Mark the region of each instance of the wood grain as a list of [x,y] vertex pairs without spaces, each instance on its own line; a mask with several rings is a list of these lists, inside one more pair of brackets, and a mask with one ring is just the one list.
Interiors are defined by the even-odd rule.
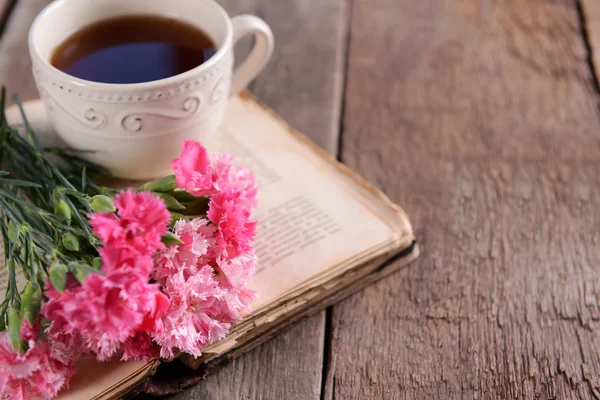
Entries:
[[416,229],[423,256],[414,264],[333,308],[331,359],[325,387],[327,399],[600,399],[600,115],[577,10],[573,1],[526,1],[378,0],[374,2],[354,1],[342,150],[343,161],[382,188],[408,212]]
[[[271,63],[251,87],[253,93],[295,127],[333,154],[337,153],[339,121],[343,75],[343,48],[346,18],[343,0],[325,0],[318,2],[307,0],[227,0],[220,2],[231,16],[248,13],[262,17],[273,29],[276,42],[276,48]],[[291,329],[231,363],[213,376],[175,397],[173,399],[320,399],[324,347],[325,311],[300,322]],[[245,48],[237,53],[243,55]]]

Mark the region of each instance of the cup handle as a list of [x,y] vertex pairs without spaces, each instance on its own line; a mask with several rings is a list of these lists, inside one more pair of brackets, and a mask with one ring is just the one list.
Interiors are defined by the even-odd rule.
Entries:
[[250,35],[255,36],[255,43],[249,55],[239,65],[233,72],[231,87],[230,96],[236,95],[247,87],[252,80],[263,70],[272,55],[274,46],[274,39],[273,34],[269,26],[261,18],[251,15],[242,15],[234,17],[231,21],[233,26],[233,47],[243,37]]

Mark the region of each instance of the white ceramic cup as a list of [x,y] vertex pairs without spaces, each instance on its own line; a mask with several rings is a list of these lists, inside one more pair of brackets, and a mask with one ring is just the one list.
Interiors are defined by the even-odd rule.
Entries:
[[[216,131],[223,118],[228,98],[244,89],[262,70],[271,56],[274,44],[272,32],[266,23],[256,16],[243,15],[232,18],[213,0],[58,0],[53,2],[38,15],[29,32],[29,46],[35,80],[53,127],[70,148],[91,151],[82,153],[83,157],[108,168],[115,176],[132,179],[150,179],[171,173],[169,164],[172,159],[178,156],[184,139],[193,139],[202,142]],[[49,63],[57,46],[73,33],[101,20],[128,15],[149,15],[169,17],[181,20],[199,28],[212,38],[217,48],[216,54],[199,66],[182,74],[155,81],[131,84],[107,84],[78,79],[59,70]],[[233,52],[235,43],[241,38],[249,35],[255,36],[255,44],[247,58],[234,70]]]

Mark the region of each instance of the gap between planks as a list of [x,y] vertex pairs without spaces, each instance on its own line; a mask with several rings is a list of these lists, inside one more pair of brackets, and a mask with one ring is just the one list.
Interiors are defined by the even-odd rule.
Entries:
[[573,0],[579,19],[581,36],[587,52],[587,62],[589,66],[592,81],[597,93],[600,94],[599,68],[600,58],[599,49],[600,43],[600,3],[596,0]]
[[14,8],[16,6],[17,0],[0,0],[0,39],[1,39],[9,19]]

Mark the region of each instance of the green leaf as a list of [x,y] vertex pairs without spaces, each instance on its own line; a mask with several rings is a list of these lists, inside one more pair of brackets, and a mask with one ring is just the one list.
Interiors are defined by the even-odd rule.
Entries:
[[80,247],[80,244],[78,238],[72,233],[68,232],[63,235],[61,239],[63,245],[67,250],[75,252],[79,251]]
[[97,195],[92,198],[90,205],[94,212],[101,212],[112,213],[116,211],[116,208],[111,198],[105,195]]
[[69,270],[77,280],[82,284],[88,276],[93,273],[98,273],[98,271],[93,268],[89,265],[82,262],[70,262],[69,265]]
[[178,236],[171,232],[169,232],[164,235],[163,235],[161,239],[163,243],[167,246],[172,246],[176,245],[185,244],[184,243]]
[[184,215],[176,212],[170,212],[171,219],[169,225],[169,227],[173,227],[177,221],[182,220],[182,219],[185,220],[187,219]]
[[57,261],[56,261],[50,266],[49,273],[49,279],[52,285],[59,293],[63,293],[66,286],[68,269],[67,266]]
[[160,179],[144,184],[139,188],[143,191],[147,191],[163,193],[170,192],[178,188],[176,180],[175,175],[170,175]]
[[27,342],[21,338],[20,332],[21,330],[22,319],[19,311],[13,308],[12,307],[8,313],[8,334],[12,345],[16,351],[22,354],[27,350]]
[[184,203],[196,201],[197,197],[190,194],[184,190],[175,190],[170,194],[179,201]]
[[157,193],[158,197],[162,199],[166,206],[169,211],[182,211],[186,209],[186,207],[180,203],[172,196],[168,194],[164,193]]
[[0,185],[10,185],[22,187],[42,188],[42,186],[38,184],[31,182],[22,180],[5,178],[0,178]]
[[62,199],[61,199],[57,202],[55,202],[54,211],[54,213],[58,216],[65,218],[66,220],[70,222],[72,217],[72,213],[71,209],[67,203]]
[[186,203],[185,215],[194,216],[198,216],[205,215],[209,209],[210,199],[207,197],[197,197],[194,201],[190,203]]

